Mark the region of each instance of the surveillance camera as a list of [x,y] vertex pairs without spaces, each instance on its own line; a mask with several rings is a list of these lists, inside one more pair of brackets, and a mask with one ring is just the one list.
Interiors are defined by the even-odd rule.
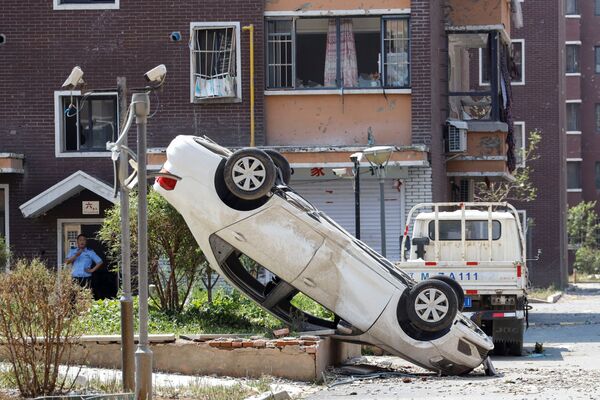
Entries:
[[82,80],[83,74],[84,74],[82,70],[79,66],[75,66],[72,70],[69,76],[65,82],[63,83],[62,88],[74,88],[78,86],[79,84],[83,83],[83,78]]
[[170,34],[170,39],[173,41],[180,41],[182,38],[181,32],[177,31],[175,31]]
[[347,175],[347,169],[345,168],[333,168],[332,170],[335,175],[339,177],[343,177]]
[[147,81],[151,82],[155,82],[159,83],[163,81],[166,75],[167,71],[165,64],[161,64],[156,67],[152,69],[145,73],[144,77],[145,77]]
[[359,152],[355,153],[354,153],[351,155],[350,156],[351,161],[355,163],[360,162],[362,161],[363,153]]

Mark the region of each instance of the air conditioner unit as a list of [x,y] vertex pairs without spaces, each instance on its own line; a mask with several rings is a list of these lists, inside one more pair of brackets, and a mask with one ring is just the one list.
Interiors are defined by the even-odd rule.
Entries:
[[448,120],[447,123],[447,153],[459,153],[466,152],[467,148],[467,134],[468,126],[466,122],[457,120]]

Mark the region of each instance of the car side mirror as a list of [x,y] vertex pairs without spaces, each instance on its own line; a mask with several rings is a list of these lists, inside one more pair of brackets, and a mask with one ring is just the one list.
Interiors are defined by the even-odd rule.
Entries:
[[419,238],[413,238],[412,240],[412,244],[416,246],[417,246],[416,255],[417,253],[417,258],[424,259],[425,254],[426,252],[424,247],[430,244],[430,239],[427,237],[421,237]]

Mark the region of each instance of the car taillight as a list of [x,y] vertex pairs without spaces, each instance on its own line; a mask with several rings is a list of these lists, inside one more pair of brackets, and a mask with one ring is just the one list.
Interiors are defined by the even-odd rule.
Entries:
[[[156,182],[164,189],[168,191],[170,191],[174,189],[177,183],[177,180],[169,177],[160,176],[156,178]],[[159,172],[168,174],[169,172],[168,170],[163,169]]]

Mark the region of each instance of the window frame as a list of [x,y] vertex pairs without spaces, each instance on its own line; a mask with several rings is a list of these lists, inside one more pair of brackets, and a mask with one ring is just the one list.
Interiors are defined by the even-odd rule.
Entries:
[[596,45],[595,47],[594,45],[594,60],[595,72],[596,74],[600,74],[600,45]]
[[[5,219],[4,224],[4,228],[5,232],[4,239],[7,246],[10,246],[10,222],[9,224],[10,218],[10,193],[9,184],[0,184],[0,190],[4,190],[4,213],[5,213],[4,217]],[[11,260],[7,260],[7,263],[4,270],[9,271],[10,261]]]
[[594,113],[594,120],[595,132],[596,134],[600,134],[600,102],[596,103],[595,102]]
[[[525,51],[525,39],[511,39],[511,45],[516,42],[521,43],[521,77],[522,77],[521,81],[517,81],[511,80],[511,86],[524,86],[526,82],[525,77],[526,64]],[[489,86],[491,82],[483,82],[483,49],[479,47],[479,59],[478,63],[479,73],[479,86]],[[512,53],[512,47],[511,50]]]
[[580,8],[579,1],[577,0],[572,0],[573,4],[575,5],[575,9],[573,13],[569,13],[568,10],[568,8],[569,0],[566,0],[565,3],[565,15],[568,16],[580,16]]
[[[582,122],[581,117],[581,112],[582,100],[567,100],[565,105],[566,109],[566,118],[565,122],[566,122],[565,130],[567,134],[581,134],[581,126]],[[577,105],[577,111],[576,115],[577,117],[575,129],[569,129],[570,127],[569,123],[570,119],[569,106],[574,106]]]
[[[63,123],[64,112],[62,104],[63,98],[72,96],[81,98],[82,94],[80,90],[75,90],[71,91],[54,91],[55,123],[55,158],[78,158],[109,157],[112,153],[108,151],[63,151],[65,139],[63,133],[64,124]],[[90,97],[99,96],[115,96],[117,106],[116,109],[116,118],[117,128],[120,128],[120,120],[119,99],[118,92],[102,92],[90,94]],[[119,129],[117,129],[117,136],[119,132]]]
[[595,0],[594,3],[594,15],[596,16],[600,16],[600,0]]
[[[515,126],[521,126],[521,149],[520,149],[523,154],[521,162],[517,162],[517,168],[525,168],[526,166],[526,161],[524,155],[527,148],[527,136],[525,126],[525,121],[514,121],[513,124]],[[515,147],[516,151],[520,150]]]
[[[584,191],[583,190],[582,173],[582,161],[584,161],[580,158],[568,158],[566,159],[567,167],[567,192],[575,193]],[[576,187],[570,188],[569,186],[568,171],[568,167],[569,163],[579,165],[578,172],[579,178],[579,187],[575,188]]]
[[[190,22],[190,47],[189,51],[190,57],[190,102],[197,104],[228,103],[241,103],[243,99],[242,92],[243,76],[241,56],[242,51],[241,40],[241,23],[238,21],[203,21],[199,22]],[[232,26],[235,30],[236,40],[236,97],[219,97],[199,99],[195,97],[195,62],[193,50],[196,30],[209,29],[231,28]]]
[[[491,107],[489,119],[482,119],[481,121],[501,121],[500,100],[498,93],[500,86],[500,81],[499,50],[502,45],[500,31],[494,30],[469,30],[467,31],[450,31],[446,36],[446,48],[449,49],[450,43],[450,35],[488,34],[488,42],[491,47],[491,54],[490,65],[497,66],[491,72],[489,83],[484,85],[478,85],[485,88],[487,87],[490,89],[483,91],[479,90],[466,92],[454,92],[450,91],[451,77],[451,69],[450,50],[447,54],[447,79],[448,83],[447,90],[448,108],[450,109],[451,97],[462,97],[466,96],[483,97],[491,97]],[[482,75],[482,62],[478,60],[480,76],[480,82]],[[492,89],[492,84],[497,89],[497,90]],[[479,48],[481,54],[483,48]]]
[[595,166],[594,170],[595,174],[594,173],[595,189],[598,191],[600,191],[600,161],[595,161],[594,168]]
[[64,3],[64,0],[53,0],[53,10],[101,10],[114,9],[116,10],[120,9],[120,0],[110,0],[101,2],[97,2],[90,0],[71,0],[71,2]]
[[[502,227],[502,223],[497,219],[492,219],[492,241],[497,241],[501,239],[503,231]],[[437,232],[435,232],[435,221],[431,220],[428,224],[428,238],[433,241],[438,241],[437,236]],[[440,230],[441,233],[441,225],[446,222],[452,222],[457,223],[461,226],[461,220],[455,220],[449,219],[447,220],[439,220]],[[488,220],[478,220],[467,219],[465,222],[465,232],[466,230],[466,225],[470,222],[474,222],[485,223],[487,226]],[[489,238],[481,239],[472,239],[465,237],[465,241],[470,241],[477,242],[484,241],[488,242]],[[451,242],[456,241],[461,241],[462,238],[453,239],[449,239],[439,239],[440,242],[444,242],[447,241]],[[494,237],[494,225],[498,226],[498,235]],[[432,238],[432,231],[436,235]],[[486,228],[486,235],[488,231]],[[433,223],[433,229],[431,228]]]
[[[370,14],[355,14],[351,12],[336,12],[329,14],[308,15],[295,13],[288,15],[278,15],[270,13],[265,18],[264,62],[265,66],[265,95],[282,94],[319,94],[338,93],[342,90],[344,94],[388,93],[411,93],[411,52],[412,48],[411,21],[410,13],[398,12],[381,14],[376,12],[381,10],[374,10]],[[297,51],[296,40],[296,31],[297,21],[301,19],[315,19],[335,19],[338,27],[337,32],[338,40],[337,55],[337,82],[335,87],[295,88]],[[339,83],[341,80],[339,39],[340,31],[339,27],[341,19],[350,18],[362,18],[379,18],[379,34],[380,56],[380,73],[383,77],[382,86],[374,87],[346,87]],[[403,87],[386,85],[385,79],[384,62],[385,22],[389,20],[407,20],[408,44],[408,85]],[[292,87],[269,87],[269,66],[268,62],[269,52],[269,27],[268,21],[291,21],[292,51]]]
[[[581,76],[581,42],[566,42],[565,45],[565,72],[566,76]],[[568,49],[570,48],[577,49],[576,58],[578,59],[576,60],[577,68],[574,70],[569,70],[569,58]]]

